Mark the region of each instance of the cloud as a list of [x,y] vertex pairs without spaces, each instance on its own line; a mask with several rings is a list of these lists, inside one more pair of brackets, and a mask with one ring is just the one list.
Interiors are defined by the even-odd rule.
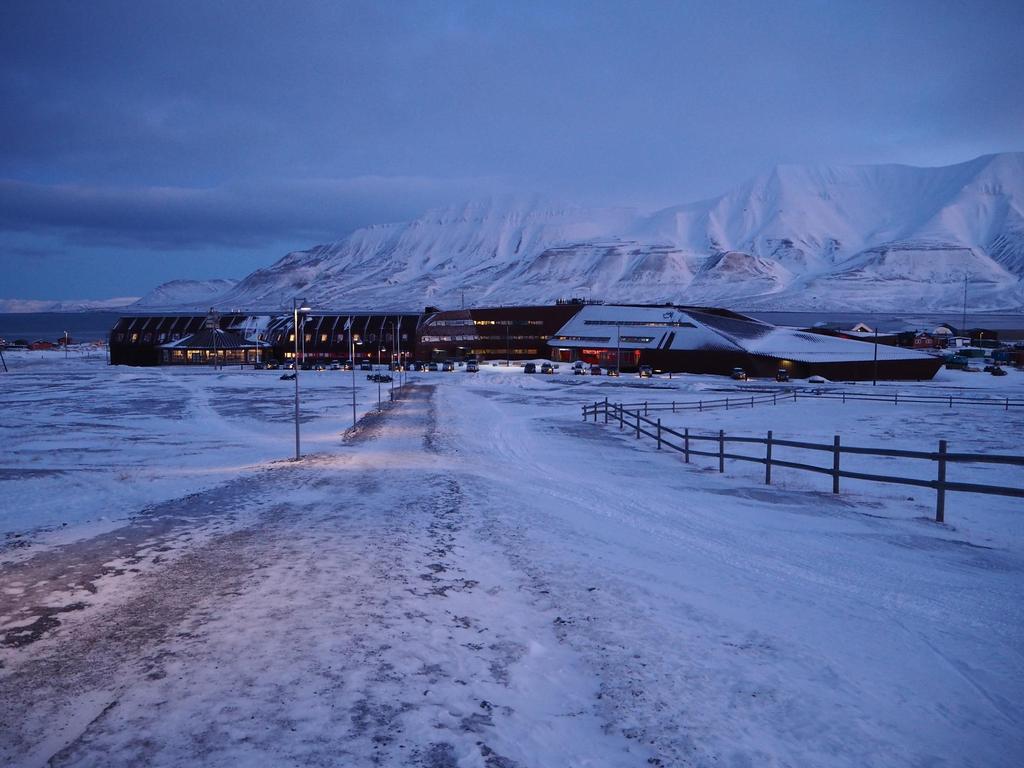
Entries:
[[13,179],[0,179],[0,231],[58,234],[69,244],[167,249],[213,246],[251,247],[288,240],[302,246],[333,240],[362,225],[410,219],[433,206],[477,195],[495,185],[493,181],[370,176],[346,179],[320,179],[232,184],[209,188],[59,184],[42,184]]

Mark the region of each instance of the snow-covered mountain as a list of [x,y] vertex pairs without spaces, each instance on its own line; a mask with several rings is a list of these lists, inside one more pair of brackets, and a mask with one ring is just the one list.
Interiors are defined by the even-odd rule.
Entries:
[[1006,153],[936,169],[893,165],[834,167],[781,166],[717,198],[670,208],[645,216],[627,208],[590,209],[531,200],[491,200],[431,212],[412,222],[366,227],[333,244],[291,253],[270,267],[252,273],[216,300],[220,307],[281,308],[297,295],[319,308],[405,308],[535,302],[580,295],[610,301],[704,303],[747,309],[955,309],[961,305],[966,274],[972,309],[1018,309],[1024,305],[1024,153]]
[[113,310],[121,309],[130,305],[137,301],[139,297],[117,297],[108,299],[52,300],[12,299],[0,299],[0,313],[22,314],[28,313],[75,312]]
[[237,284],[237,281],[228,279],[202,280],[175,280],[162,284],[136,301],[132,306],[133,309],[161,309],[174,308],[205,309],[220,302],[222,297]]

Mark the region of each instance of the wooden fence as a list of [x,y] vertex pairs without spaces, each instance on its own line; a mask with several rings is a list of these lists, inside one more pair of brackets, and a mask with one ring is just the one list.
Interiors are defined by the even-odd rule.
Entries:
[[641,409],[646,417],[651,411],[670,411],[674,413],[689,411],[704,411],[722,409],[750,408],[760,405],[796,402],[801,399],[842,401],[842,403],[858,401],[885,402],[895,404],[925,404],[940,405],[951,409],[954,405],[985,406],[996,406],[1003,410],[1024,407],[1024,399],[1004,397],[994,398],[949,395],[945,396],[913,394],[854,393],[842,391],[803,391],[795,390],[719,398],[683,401],[622,403],[626,409]]
[[[606,399],[582,407],[582,416],[585,421],[592,417],[595,424],[602,415],[605,424],[617,422],[620,429],[634,431],[637,439],[646,436],[656,441],[658,450],[665,448],[683,453],[685,463],[690,463],[691,455],[717,458],[719,472],[725,472],[725,460],[750,462],[765,465],[764,483],[771,484],[773,466],[830,475],[832,479],[832,493],[840,493],[840,478],[931,488],[936,491],[936,522],[945,522],[945,494],[950,491],[1024,498],[1024,488],[947,481],[947,467],[950,463],[1011,465],[1024,467],[1024,456],[989,454],[949,453],[946,440],[940,440],[936,452],[903,450],[843,445],[839,435],[835,436],[831,444],[779,439],[769,430],[766,437],[727,435],[724,430],[709,434],[694,432],[685,427],[682,432],[663,426],[660,418],[651,419],[638,407],[612,403]],[[913,478],[860,472],[842,469],[841,458],[843,454],[915,459],[934,462],[933,479]],[[773,455],[773,449],[779,447],[831,453],[831,467],[780,459]],[[727,444],[764,445],[764,457],[726,452]],[[711,451],[693,445],[705,446],[712,443]]]

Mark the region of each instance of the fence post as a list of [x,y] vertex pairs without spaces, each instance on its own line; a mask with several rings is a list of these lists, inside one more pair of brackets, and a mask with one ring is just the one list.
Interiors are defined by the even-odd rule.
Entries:
[[640,417],[641,419],[639,407],[636,413],[636,436],[635,434],[636,439],[640,439]]
[[949,408],[952,408],[953,404],[953,397],[951,394],[949,397]]
[[839,493],[839,483],[840,477],[839,473],[840,469],[840,436],[836,435],[834,438],[833,455],[833,470],[832,474],[833,478],[833,484],[832,491],[835,495]]
[[661,420],[659,417],[657,420],[657,449],[660,450],[662,449],[661,426]]
[[795,389],[794,388],[793,395],[793,401],[794,403],[797,402],[797,393]]
[[777,405],[777,393],[773,393],[773,405]]
[[624,430],[624,407],[620,402],[618,405],[620,430]]
[[751,396],[751,408],[755,407],[754,406],[754,396]]
[[595,401],[593,408],[594,408],[593,413],[593,423],[597,423],[598,419],[599,405],[600,405],[599,401]]
[[608,408],[609,402],[607,396],[604,401],[604,422],[607,426],[609,419]]
[[648,403],[646,400],[644,403],[644,416],[645,418],[649,416]]
[[936,486],[937,495],[936,504],[936,522],[940,523],[944,523],[945,492],[946,470],[946,464],[947,440],[940,440],[938,454],[938,474]]
[[702,412],[702,400],[699,400],[698,403],[698,408],[699,412]]
[[582,408],[582,415],[583,421],[587,421],[587,408],[585,404]]
[[894,393],[894,404],[897,405],[898,405],[898,391]]
[[1005,403],[1004,411],[1008,411],[1009,405],[1009,399],[1007,396]]
[[676,412],[676,406],[675,401],[672,401],[671,406],[672,413],[675,414]]
[[767,434],[766,449],[765,481],[765,484],[771,484],[772,449],[773,430],[769,430]]
[[730,409],[729,408],[729,399],[727,396],[726,401],[726,410]]
[[719,469],[720,473],[724,471],[724,447],[725,441],[724,430],[719,430]]
[[686,464],[690,462],[689,435],[689,430],[687,426],[684,430],[684,460]]
[[842,403],[845,404],[846,400],[846,393],[844,390],[842,393]]

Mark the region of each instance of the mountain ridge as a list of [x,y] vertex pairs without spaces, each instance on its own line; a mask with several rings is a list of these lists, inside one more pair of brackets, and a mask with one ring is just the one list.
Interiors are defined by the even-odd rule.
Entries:
[[287,254],[271,266],[256,270],[215,299],[218,306],[281,309],[297,294],[318,307],[381,309],[466,305],[541,303],[573,295],[611,301],[723,304],[742,309],[776,309],[886,311],[913,303],[919,308],[940,311],[960,308],[966,274],[975,310],[1018,310],[1024,305],[1024,152],[989,154],[953,165],[926,168],[906,165],[780,165],[718,196],[642,214],[629,207],[590,208],[533,197],[495,197],[434,209],[411,221],[363,227],[338,241]]

